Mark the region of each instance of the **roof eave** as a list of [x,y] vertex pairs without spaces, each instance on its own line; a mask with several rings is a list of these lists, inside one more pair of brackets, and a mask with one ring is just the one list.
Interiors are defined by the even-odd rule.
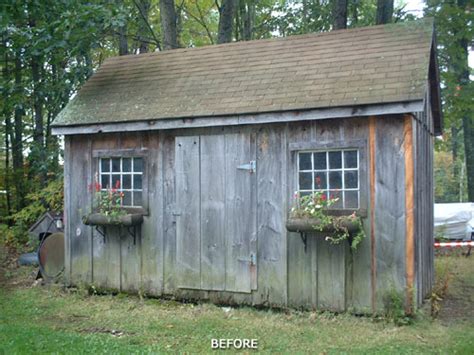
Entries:
[[113,122],[105,122],[92,124],[76,125],[56,125],[52,127],[52,135],[66,135],[89,134],[121,132],[197,128],[219,126],[229,126],[276,123],[341,118],[388,115],[419,112],[423,110],[423,98],[408,101],[377,104],[369,104],[352,106],[325,108],[295,109],[285,111],[249,113],[221,116],[195,117],[172,118],[166,119],[153,119],[137,121]]

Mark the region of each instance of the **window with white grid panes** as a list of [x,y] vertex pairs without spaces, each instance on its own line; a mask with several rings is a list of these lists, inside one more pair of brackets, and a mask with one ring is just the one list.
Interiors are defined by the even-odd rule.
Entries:
[[356,149],[343,149],[341,150],[315,151],[302,151],[298,153],[298,190],[301,196],[308,195],[317,191],[321,191],[325,193],[328,198],[338,198],[338,201],[333,204],[330,208],[341,209],[358,209],[360,206],[360,200],[359,151]]
[[107,190],[107,188],[116,188],[118,191],[123,192],[122,204],[126,207],[142,207],[143,203],[143,158],[139,157],[114,157],[112,158],[100,158],[99,165],[99,173],[101,188],[103,190]]

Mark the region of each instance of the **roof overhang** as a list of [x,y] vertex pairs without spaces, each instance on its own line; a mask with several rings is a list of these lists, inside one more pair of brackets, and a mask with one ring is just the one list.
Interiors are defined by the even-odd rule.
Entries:
[[103,123],[98,124],[54,126],[52,129],[52,135],[69,135],[126,132],[179,129],[224,126],[230,126],[277,123],[342,118],[389,115],[422,112],[424,104],[422,99],[412,101],[356,106],[287,111],[260,113],[253,113],[238,115],[203,117],[192,117],[180,118],[147,120],[143,121]]

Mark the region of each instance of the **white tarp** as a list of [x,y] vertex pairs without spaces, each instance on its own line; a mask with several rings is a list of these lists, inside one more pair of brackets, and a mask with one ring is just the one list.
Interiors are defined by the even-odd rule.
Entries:
[[461,240],[471,240],[471,235],[474,229],[474,203],[448,203],[444,204],[435,204],[434,209],[434,220],[435,236],[444,237],[444,238]]

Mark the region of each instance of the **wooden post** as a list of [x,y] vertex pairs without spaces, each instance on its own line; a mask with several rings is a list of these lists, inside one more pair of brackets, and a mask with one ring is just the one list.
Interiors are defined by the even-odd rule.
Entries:
[[414,171],[413,148],[413,132],[412,121],[413,119],[411,115],[404,115],[404,141],[405,163],[405,200],[406,222],[406,304],[406,313],[410,315],[413,311],[413,296],[414,274],[414,254],[415,250],[414,235]]
[[370,230],[371,252],[371,301],[372,311],[375,315],[376,309],[376,267],[375,244],[375,172],[375,159],[376,137],[376,117],[372,115],[369,119],[369,164],[370,186]]

